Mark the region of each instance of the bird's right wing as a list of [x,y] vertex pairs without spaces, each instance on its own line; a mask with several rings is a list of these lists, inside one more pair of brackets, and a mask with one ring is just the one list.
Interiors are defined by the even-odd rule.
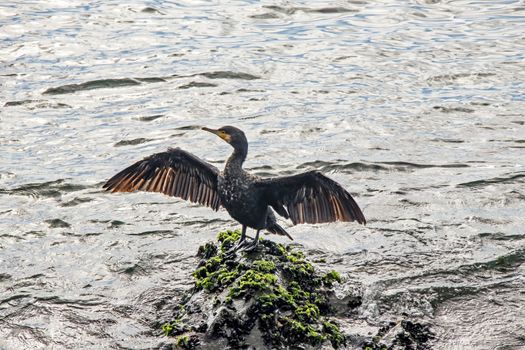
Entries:
[[358,223],[365,224],[366,220],[361,210],[353,198],[341,185],[317,171],[310,171],[296,175],[272,178],[259,180],[256,185],[262,192],[267,201],[279,214],[291,219],[294,225],[301,223],[321,223],[337,221],[357,221]]
[[221,204],[217,189],[219,171],[216,167],[185,151],[178,148],[168,150],[168,151],[154,154],[139,161],[118,173],[106,182],[102,187],[108,191],[117,192],[131,192],[139,190],[143,191],[158,192],[199,203],[210,207],[217,211]]

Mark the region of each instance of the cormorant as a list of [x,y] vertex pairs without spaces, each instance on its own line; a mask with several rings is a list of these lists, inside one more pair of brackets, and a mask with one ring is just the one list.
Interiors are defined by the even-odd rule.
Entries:
[[[216,130],[205,127],[201,129],[217,135],[235,149],[227,161],[223,173],[214,166],[179,148],[169,148],[166,152],[156,153],[137,162],[117,174],[107,181],[103,187],[111,192],[130,192],[138,190],[159,192],[208,206],[217,211],[222,205],[231,216],[242,225],[241,239],[234,250],[246,245],[245,250],[256,248],[258,242],[259,232],[264,229],[272,233],[292,238],[277,222],[273,211],[296,224],[305,223],[321,223],[338,221],[356,221],[361,224],[366,224],[364,215],[350,194],[340,185],[318,171],[310,171],[296,175],[262,179],[243,170],[242,165],[247,156],[248,146],[247,138],[242,130],[232,126],[225,126]],[[252,243],[247,245],[245,241],[247,227],[255,228],[256,234]]]

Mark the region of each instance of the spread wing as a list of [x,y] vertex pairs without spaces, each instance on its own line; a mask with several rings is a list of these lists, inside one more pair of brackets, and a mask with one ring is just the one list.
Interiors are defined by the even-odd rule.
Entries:
[[356,221],[361,224],[366,224],[366,220],[360,208],[350,194],[339,184],[317,171],[312,171],[301,174],[260,180],[256,185],[262,192],[264,197],[273,208],[281,215],[292,220],[293,224],[306,223],[321,223],[337,221]]
[[219,171],[216,167],[185,151],[178,148],[170,149],[166,152],[156,153],[137,162],[115,175],[104,184],[103,189],[114,192],[131,192],[139,190],[143,191],[158,192],[199,203],[210,207],[217,211],[221,204],[217,189]]

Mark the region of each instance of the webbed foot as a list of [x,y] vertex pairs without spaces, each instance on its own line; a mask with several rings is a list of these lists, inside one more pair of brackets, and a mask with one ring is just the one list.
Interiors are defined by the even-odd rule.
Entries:
[[246,239],[242,239],[244,240],[241,240],[231,248],[225,252],[225,255],[228,257],[234,256],[236,252],[240,250],[244,247],[250,244]]
[[246,244],[238,251],[243,252],[251,252],[257,250],[257,248],[259,245],[259,240],[253,240],[253,241]]
[[241,247],[240,251],[244,252],[248,252],[255,251],[257,248],[259,244],[259,231],[261,230],[258,230],[256,234],[256,235],[251,242],[247,242]]

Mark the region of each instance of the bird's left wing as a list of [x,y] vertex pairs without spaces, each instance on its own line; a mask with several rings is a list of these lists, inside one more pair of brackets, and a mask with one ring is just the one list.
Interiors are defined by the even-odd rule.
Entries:
[[202,204],[218,210],[221,204],[217,189],[219,171],[216,167],[185,151],[178,148],[170,149],[168,151],[154,154],[139,161],[118,173],[106,182],[102,187],[108,191],[117,192],[132,192],[138,190],[163,193],[170,196],[174,196]]
[[271,206],[281,215],[292,220],[293,224],[306,223],[321,223],[337,221],[355,221],[365,225],[366,220],[361,210],[353,198],[341,185],[317,171],[311,171],[301,174],[260,180],[255,184],[262,192],[264,197]]

